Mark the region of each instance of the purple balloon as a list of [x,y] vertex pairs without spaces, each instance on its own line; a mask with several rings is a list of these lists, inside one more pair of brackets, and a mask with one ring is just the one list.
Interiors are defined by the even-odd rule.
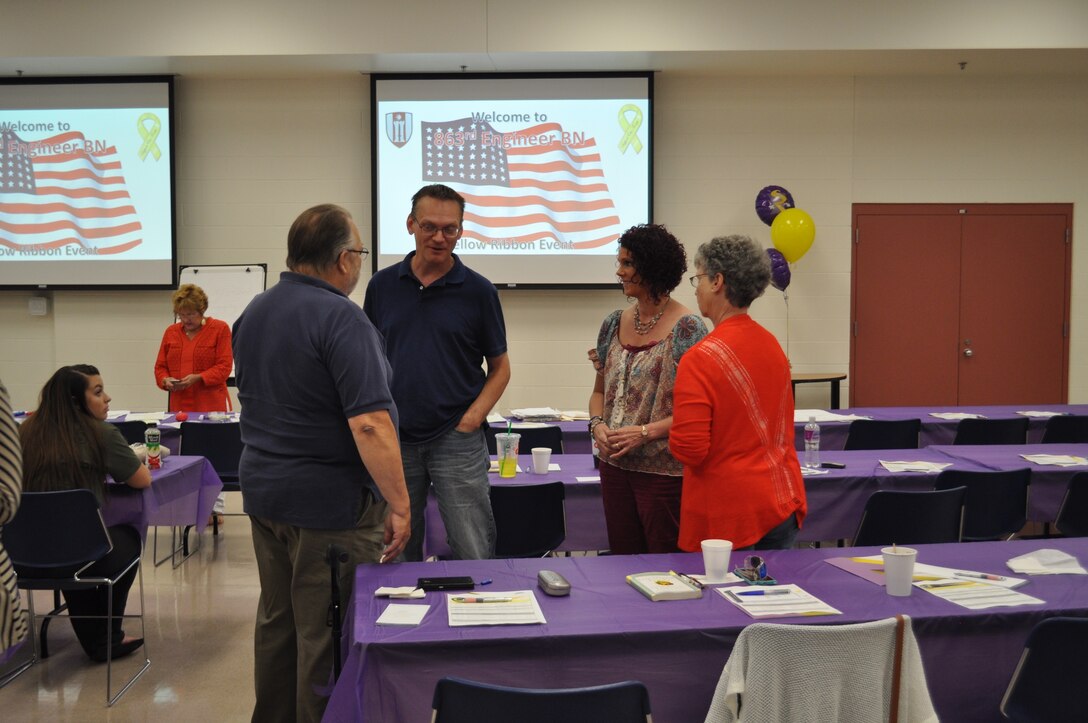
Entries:
[[775,288],[784,292],[790,284],[791,278],[791,271],[788,263],[782,253],[776,249],[769,247],[766,251],[771,262],[771,285]]
[[779,186],[772,185],[763,188],[757,195],[755,203],[756,212],[761,220],[768,226],[772,225],[775,217],[784,210],[795,207],[794,199],[787,190]]

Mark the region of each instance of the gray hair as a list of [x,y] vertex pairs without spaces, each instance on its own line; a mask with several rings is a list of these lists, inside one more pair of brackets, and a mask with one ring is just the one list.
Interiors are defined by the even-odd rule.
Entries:
[[731,235],[715,238],[699,247],[693,263],[712,279],[720,273],[725,283],[725,293],[730,304],[739,309],[746,308],[757,298],[763,294],[771,279],[771,263],[764,249],[750,237],[741,235]]
[[352,241],[351,223],[353,218],[346,210],[339,206],[331,204],[324,204],[307,209],[294,222],[289,232],[287,266],[291,271],[297,271],[301,267],[307,267],[318,273],[323,273],[335,265],[344,249],[349,248]]

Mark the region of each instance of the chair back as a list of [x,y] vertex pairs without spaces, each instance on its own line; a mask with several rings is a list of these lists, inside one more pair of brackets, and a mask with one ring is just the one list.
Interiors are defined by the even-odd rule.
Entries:
[[1084,654],[1088,647],[1088,618],[1052,617],[1039,622],[1028,636],[1024,650],[1000,705],[1001,713],[1010,720],[1020,723],[1064,723],[1085,720],[1084,702],[1081,697],[1086,677]]
[[240,436],[240,424],[236,422],[208,423],[194,422],[182,422],[181,427],[181,439],[180,454],[202,456],[208,459],[225,486],[231,483],[236,488],[239,477],[238,473],[240,458],[243,447]]
[[945,470],[938,475],[935,485],[935,490],[944,490],[966,486],[962,540],[967,541],[1009,539],[1022,530],[1027,520],[1027,501],[1031,470],[1027,468],[1007,471],[983,471]]
[[740,721],[907,721],[936,720],[924,674],[923,664],[908,616],[846,625],[794,625],[755,623],[742,629],[724,668],[711,701],[705,723],[720,723]]
[[542,557],[560,546],[565,538],[565,492],[563,482],[556,482],[522,485],[492,485],[490,492],[491,504],[496,526],[495,558],[517,558]]
[[[553,454],[563,454],[563,433],[560,427],[552,425],[537,427],[516,427],[511,430],[520,435],[519,446],[519,454],[528,454],[533,447],[547,447],[551,449]],[[486,425],[485,432],[489,454],[494,455],[498,453],[495,441],[495,434],[505,430]]]
[[844,448],[846,450],[914,449],[918,449],[918,441],[921,424],[921,419],[908,419],[904,420],[856,420],[851,422]]
[[988,445],[1011,444],[1026,444],[1029,420],[1026,416],[1012,419],[963,419],[958,423],[953,445]]
[[1065,496],[1056,518],[1056,526],[1063,535],[1077,537],[1088,536],[1088,472],[1081,472],[1073,475],[1070,479]]
[[606,685],[568,689],[524,689],[481,683],[445,676],[437,682],[434,693],[432,723],[488,723],[502,721],[516,721],[520,723],[554,723],[558,721],[607,721],[611,723],[648,723],[651,719],[648,692],[644,684],[636,681],[628,681]]
[[111,423],[118,428],[122,435],[129,444],[140,443],[144,443],[145,439],[144,433],[148,425],[144,422],[139,420],[125,420]]
[[1042,443],[1088,443],[1088,415],[1059,415],[1048,419],[1043,434]]
[[882,490],[873,493],[867,501],[853,542],[855,546],[940,543],[957,542],[961,541],[964,500],[966,495],[966,487],[959,487],[947,490],[923,491],[900,491]]
[[104,557],[112,548],[112,543],[101,514],[97,500],[91,490],[76,489],[60,491],[24,493],[15,518],[2,528],[2,540],[14,565],[29,568],[72,568]]

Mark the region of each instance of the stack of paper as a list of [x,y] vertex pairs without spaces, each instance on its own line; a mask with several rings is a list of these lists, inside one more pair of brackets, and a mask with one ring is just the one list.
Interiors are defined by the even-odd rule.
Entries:
[[447,594],[448,623],[451,627],[470,626],[540,624],[547,623],[532,589],[519,591],[482,593],[476,591]]
[[419,625],[429,609],[431,605],[414,605],[390,604],[386,608],[375,622],[379,625]]
[[558,421],[561,415],[559,410],[549,407],[542,407],[538,408],[523,408],[511,410],[511,415],[519,419],[527,421]]
[[872,417],[862,415],[842,414],[819,409],[795,409],[794,421],[801,424],[806,423],[811,416],[817,423],[830,422],[847,422],[859,419],[871,419]]
[[982,419],[986,418],[985,415],[972,413],[940,412],[931,412],[929,416],[942,419],[949,420],[976,419]]
[[1038,465],[1067,467],[1088,465],[1088,459],[1082,457],[1069,455],[1047,454],[1021,454],[1020,456],[1026,460]]
[[1075,557],[1061,551],[1053,549],[1040,549],[1008,560],[1007,565],[1015,572],[1034,575],[1053,574],[1088,574]]
[[1047,418],[1055,416],[1061,416],[1062,412],[1042,411],[1035,411],[1029,410],[1027,411],[1018,411],[1017,414],[1029,417],[1043,418]]
[[565,410],[561,412],[561,419],[565,421],[574,421],[583,420],[587,421],[591,418],[587,411],[577,410]]
[[395,599],[421,599],[425,597],[425,591],[416,586],[388,587],[383,586],[376,589],[374,593],[374,597],[387,597]]
[[998,607],[1045,604],[1043,600],[1009,589],[970,580],[956,579],[945,579],[934,581],[915,582],[914,586],[968,609],[977,610]]
[[816,476],[829,474],[829,470],[809,467],[801,466],[801,472],[804,477]]
[[885,469],[892,473],[911,472],[938,473],[944,469],[952,465],[952,463],[939,463],[923,461],[887,461],[881,460],[880,463]]
[[843,614],[794,584],[772,586],[751,586],[715,588],[723,597],[754,618],[831,615]]

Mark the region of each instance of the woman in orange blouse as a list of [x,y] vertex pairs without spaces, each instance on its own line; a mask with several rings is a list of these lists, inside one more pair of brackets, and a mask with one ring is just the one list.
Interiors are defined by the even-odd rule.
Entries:
[[233,365],[230,329],[225,322],[203,316],[208,306],[208,297],[200,287],[185,283],[173,294],[173,308],[180,321],[167,327],[162,340],[155,367],[155,375],[158,386],[170,392],[168,411],[205,412],[226,411],[232,408],[226,385]]
[[698,248],[694,263],[697,273],[691,278],[700,312],[714,323],[714,329],[682,357],[676,376],[672,426],[669,432],[669,449],[684,466],[679,541],[681,550],[697,551],[703,538],[731,539],[735,549],[784,549],[792,546],[807,510],[806,496],[794,444],[794,409],[788,361],[776,338],[748,315],[748,307],[767,287],[771,274],[769,259],[763,249],[746,235],[716,238]]
[[[226,383],[233,366],[230,328],[225,322],[203,316],[208,306],[208,297],[200,287],[192,284],[184,284],[173,294],[173,310],[180,321],[167,327],[162,340],[155,367],[155,375],[158,386],[169,392],[168,411],[205,412],[227,411],[232,409]],[[221,492],[213,508],[213,515],[221,526],[223,522],[225,495]]]

